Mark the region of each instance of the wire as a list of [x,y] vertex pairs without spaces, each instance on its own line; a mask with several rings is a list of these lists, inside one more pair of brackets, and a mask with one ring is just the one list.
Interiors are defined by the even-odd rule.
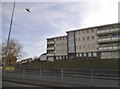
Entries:
[[30,12],[30,9],[28,8],[23,7],[20,3],[17,3],[18,5],[22,7],[28,12]]
[[17,3],[18,5],[25,9],[27,8],[23,7],[20,3]]

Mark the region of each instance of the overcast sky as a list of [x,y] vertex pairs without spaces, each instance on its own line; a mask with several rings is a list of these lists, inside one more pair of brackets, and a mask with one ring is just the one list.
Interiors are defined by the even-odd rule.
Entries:
[[[66,31],[78,29],[76,28],[83,28],[100,25],[109,24],[118,22],[118,1],[120,0],[108,0],[99,2],[93,1],[81,0],[78,2],[16,2],[14,17],[12,29],[11,38],[18,40],[23,46],[24,58],[28,57],[32,57],[41,55],[41,54],[46,52],[46,39],[52,37],[60,36],[62,35],[66,35]],[[2,14],[2,39],[3,41],[7,39],[10,21],[12,10],[13,2],[2,2],[2,4],[0,4],[1,7],[2,5],[2,11],[0,8],[0,17]],[[25,8],[30,8],[30,13],[25,11]]]

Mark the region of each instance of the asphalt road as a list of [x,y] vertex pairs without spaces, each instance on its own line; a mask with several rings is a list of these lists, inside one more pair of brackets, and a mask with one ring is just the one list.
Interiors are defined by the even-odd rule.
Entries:
[[40,86],[30,85],[17,83],[13,82],[3,81],[2,83],[2,87],[3,89],[6,88],[14,88],[12,89],[16,88],[14,89],[19,88],[23,89],[21,88],[26,88],[35,89],[33,88],[38,89],[56,89],[56,87],[52,87]]
[[2,87],[39,87],[37,86],[29,85],[16,83],[12,82],[8,82],[4,81],[3,83],[2,81]]
[[[14,78],[18,80],[19,82],[19,78],[20,79],[24,80],[22,79],[30,81],[29,80],[29,79],[34,81],[38,80],[36,81],[46,81],[45,84],[47,84],[47,81],[52,83],[52,81],[54,86],[54,84],[57,85],[57,83],[60,87],[60,85],[62,86],[82,86],[80,85],[88,86],[101,87],[99,86],[104,87],[117,87],[118,85],[118,80],[113,80],[105,79],[101,79],[87,78],[77,77],[73,77],[59,76],[53,76],[41,75],[43,76],[38,75],[34,75],[24,74],[25,75],[19,74],[7,74],[7,77]],[[61,82],[61,84],[59,83],[56,82]],[[64,85],[61,85],[63,82]]]

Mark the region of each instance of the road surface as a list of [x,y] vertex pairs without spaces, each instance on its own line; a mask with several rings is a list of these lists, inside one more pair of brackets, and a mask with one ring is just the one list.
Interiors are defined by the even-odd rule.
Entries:
[[8,82],[4,81],[3,83],[2,81],[2,87],[39,87],[37,86],[32,85],[22,84],[12,82]]

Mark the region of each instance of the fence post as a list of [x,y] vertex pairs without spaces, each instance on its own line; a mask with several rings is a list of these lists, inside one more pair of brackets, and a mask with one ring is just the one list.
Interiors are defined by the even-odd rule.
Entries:
[[40,75],[40,79],[42,77],[41,68],[40,69],[40,73],[39,71]]
[[91,70],[91,82],[93,82],[93,70],[91,68],[90,72]]
[[64,80],[64,75],[63,74],[64,72],[62,67],[61,72],[62,80]]
[[25,68],[23,68],[23,79],[25,75]]

